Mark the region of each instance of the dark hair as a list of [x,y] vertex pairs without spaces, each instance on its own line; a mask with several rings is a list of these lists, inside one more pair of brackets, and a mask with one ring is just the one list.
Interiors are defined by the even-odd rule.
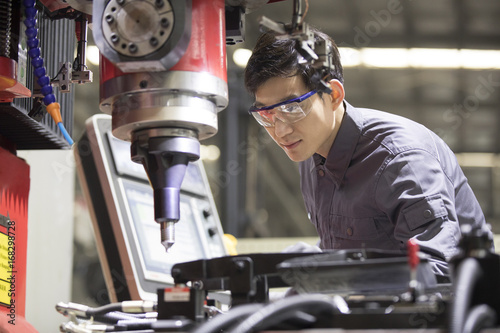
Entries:
[[[300,75],[303,79],[306,86],[312,90],[318,88],[312,77],[317,71],[309,64],[299,64],[298,59],[298,53],[296,49],[296,40],[291,38],[281,39],[277,39],[274,33],[270,32],[266,32],[260,36],[245,69],[245,85],[250,94],[255,95],[256,90],[269,79],[276,77],[290,77]],[[316,41],[325,40],[331,41],[332,45],[332,60],[334,67],[329,73],[325,80],[336,79],[343,83],[343,70],[340,61],[340,57],[338,49],[334,41],[326,34],[314,28],[310,28],[314,35]]]

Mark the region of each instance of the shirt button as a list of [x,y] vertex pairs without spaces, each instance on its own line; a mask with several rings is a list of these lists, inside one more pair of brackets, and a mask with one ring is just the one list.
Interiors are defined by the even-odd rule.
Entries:
[[323,177],[325,174],[324,170],[320,169],[318,172],[319,176]]
[[353,229],[350,227],[348,227],[346,231],[349,236],[352,236],[353,234]]
[[432,212],[429,210],[425,210],[423,214],[424,218],[430,218],[432,216]]

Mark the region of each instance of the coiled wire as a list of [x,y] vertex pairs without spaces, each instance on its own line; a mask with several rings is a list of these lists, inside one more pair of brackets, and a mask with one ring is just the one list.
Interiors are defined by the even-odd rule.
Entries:
[[11,31],[12,13],[12,0],[0,0],[0,56],[10,58]]

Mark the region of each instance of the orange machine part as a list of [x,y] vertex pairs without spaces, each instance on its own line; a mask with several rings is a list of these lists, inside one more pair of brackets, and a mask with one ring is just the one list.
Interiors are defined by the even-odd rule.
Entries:
[[14,98],[25,97],[31,97],[31,91],[22,84],[17,81],[17,63],[12,59],[0,56],[0,102],[6,103],[7,102],[12,102]]

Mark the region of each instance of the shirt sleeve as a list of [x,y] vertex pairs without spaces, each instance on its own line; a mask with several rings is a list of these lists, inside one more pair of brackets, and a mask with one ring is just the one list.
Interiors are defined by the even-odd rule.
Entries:
[[375,198],[377,205],[386,215],[394,226],[394,236],[400,243],[401,249],[405,248],[408,239],[413,238],[417,241],[422,252],[429,254],[432,258],[431,263],[435,272],[440,275],[446,274],[447,266],[446,261],[456,253],[460,232],[455,204],[454,187],[452,181],[444,172],[437,158],[425,150],[415,149],[400,153],[392,158],[386,160],[385,166],[381,168],[376,188]]

